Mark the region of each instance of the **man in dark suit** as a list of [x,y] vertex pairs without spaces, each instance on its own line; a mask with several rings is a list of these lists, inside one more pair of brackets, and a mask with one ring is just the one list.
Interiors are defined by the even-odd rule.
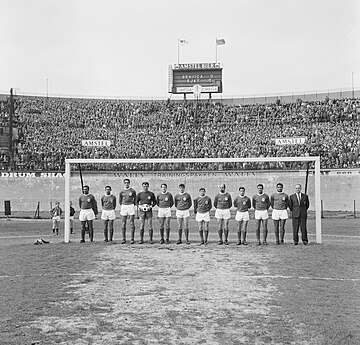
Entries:
[[304,245],[308,245],[307,228],[307,211],[309,207],[309,199],[307,194],[301,193],[301,185],[296,183],[295,188],[295,193],[290,196],[289,207],[292,212],[292,216],[293,236],[294,245],[298,245],[299,238],[298,234],[299,230],[299,226],[301,229],[302,241]]

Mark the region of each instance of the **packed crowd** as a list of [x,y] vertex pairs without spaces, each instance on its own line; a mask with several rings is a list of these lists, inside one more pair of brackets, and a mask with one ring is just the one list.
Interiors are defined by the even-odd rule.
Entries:
[[[64,170],[65,158],[190,158],[294,156],[321,156],[321,168],[354,168],[360,166],[359,152],[360,146],[360,99],[332,100],[305,103],[299,100],[293,103],[283,103],[243,106],[227,105],[217,102],[184,102],[166,101],[140,102],[132,101],[18,97],[15,106],[15,116],[18,126],[18,136],[14,143],[14,170]],[[264,163],[260,164],[248,163],[230,164],[195,164],[189,165],[179,164],[143,165],[139,164],[121,165],[98,165],[88,166],[82,165],[82,169],[110,170],[153,169],[166,170],[189,169],[240,169],[299,168],[298,163]],[[274,139],[282,137],[306,137],[305,143],[300,145],[277,145]],[[111,147],[83,147],[81,141],[85,139],[102,139],[111,141]]]

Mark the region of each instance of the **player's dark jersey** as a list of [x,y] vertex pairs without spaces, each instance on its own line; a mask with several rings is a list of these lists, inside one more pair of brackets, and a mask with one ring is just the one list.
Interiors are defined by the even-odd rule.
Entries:
[[84,195],[86,194],[84,194],[79,197],[79,207],[84,210],[87,209],[93,209],[94,213],[97,214],[98,214],[97,203],[94,196],[91,194]]
[[283,192],[279,193],[280,192],[275,192],[277,193],[272,194],[270,198],[270,203],[272,208],[274,209],[281,210],[285,210],[288,208],[289,204],[289,198],[287,194]]
[[103,195],[101,199],[101,204],[103,209],[106,210],[115,210],[116,206],[116,197],[113,195]]
[[233,204],[236,209],[240,212],[244,212],[248,211],[251,207],[251,201],[249,197],[245,196],[241,197],[243,196],[238,195],[234,200]]
[[226,192],[224,193],[217,193],[214,199],[214,207],[220,209],[230,209],[232,205],[232,199],[230,194]]
[[252,205],[255,210],[263,211],[264,210],[268,210],[270,206],[270,200],[268,195],[264,193],[265,194],[257,194],[253,196]]
[[171,208],[174,204],[174,200],[172,194],[169,192],[165,192],[167,193],[159,193],[157,196],[157,204],[159,208]]
[[198,213],[196,212],[202,213],[206,213],[210,211],[212,207],[212,202],[210,197],[206,196],[199,196],[194,199],[194,213]]
[[127,188],[129,189],[124,189],[120,192],[119,197],[119,204],[122,205],[128,205],[135,204],[136,196],[136,191],[132,188]]
[[190,208],[192,205],[192,200],[190,194],[189,194],[186,192],[182,193],[179,193],[174,196],[175,206],[177,209],[182,211],[190,209]]
[[146,191],[140,191],[136,196],[136,202],[135,200],[136,205],[142,205],[147,204],[151,206],[152,207],[156,205],[156,198],[153,192],[149,191],[145,192]]

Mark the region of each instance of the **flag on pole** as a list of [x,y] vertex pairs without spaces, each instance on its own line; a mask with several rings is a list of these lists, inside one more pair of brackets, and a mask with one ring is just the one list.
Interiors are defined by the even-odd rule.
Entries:
[[179,42],[182,44],[189,44],[189,42],[187,40],[183,39],[179,39]]
[[225,45],[225,39],[216,39],[216,45]]

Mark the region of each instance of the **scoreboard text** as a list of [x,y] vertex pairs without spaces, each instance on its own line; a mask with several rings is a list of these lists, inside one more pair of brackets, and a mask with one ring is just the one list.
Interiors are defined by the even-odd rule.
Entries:
[[169,66],[169,87],[168,92],[175,94],[193,93],[197,92],[208,93],[222,93],[222,68],[220,63],[189,63],[187,64],[177,64]]

